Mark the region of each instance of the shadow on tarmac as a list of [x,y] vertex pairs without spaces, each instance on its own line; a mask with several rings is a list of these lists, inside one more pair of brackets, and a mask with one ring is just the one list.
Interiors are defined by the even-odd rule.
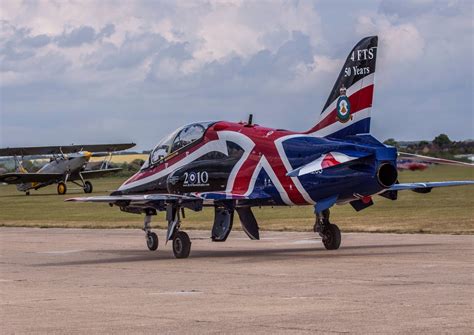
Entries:
[[[431,251],[409,250],[396,250],[402,248],[427,247],[438,246],[443,245],[438,243],[410,244],[406,244],[377,245],[359,246],[351,246],[343,247],[336,251],[328,251],[322,248],[316,248],[312,247],[300,248],[243,249],[237,250],[192,250],[188,259],[184,260],[176,260],[169,249],[155,252],[151,252],[147,250],[126,250],[122,249],[112,250],[89,250],[85,252],[97,255],[94,259],[79,260],[73,261],[52,262],[32,265],[40,267],[47,266],[74,266],[103,264],[126,263],[154,261],[167,261],[172,260],[176,262],[191,261],[195,259],[241,258],[235,261],[253,262],[291,260],[311,258],[316,260],[319,259],[338,258],[336,259],[358,257],[397,256],[402,254],[413,255],[427,253]],[[113,254],[117,257],[101,258],[101,254]],[[391,251],[381,252],[374,252],[373,249],[380,249],[380,251],[387,249],[396,249]]]

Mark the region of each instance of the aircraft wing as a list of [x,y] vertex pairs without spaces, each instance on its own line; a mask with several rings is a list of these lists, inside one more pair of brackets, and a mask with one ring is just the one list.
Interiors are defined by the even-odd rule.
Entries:
[[81,175],[86,179],[94,178],[98,178],[108,174],[118,172],[122,170],[122,168],[110,168],[108,169],[86,170],[81,172]]
[[63,178],[64,174],[56,173],[8,173],[6,174],[0,175],[0,182],[11,184],[19,184],[37,182],[41,183],[42,182],[48,182],[57,180]]
[[253,192],[252,194],[248,195],[235,194],[226,192],[202,192],[200,193],[191,193],[195,196],[203,199],[204,200],[261,200],[270,199],[271,197],[270,195],[264,192]]
[[432,188],[443,187],[459,186],[468,185],[474,184],[474,181],[447,181],[443,182],[429,182],[407,183],[401,183],[392,185],[388,191],[411,190],[420,193],[426,193],[430,192]]
[[173,194],[147,194],[143,195],[120,195],[85,197],[71,198],[64,200],[70,202],[90,202],[107,203],[122,204],[133,205],[143,205],[148,203],[170,201],[176,201],[197,200],[201,201],[203,199],[193,196],[188,196]]
[[459,166],[463,166],[474,167],[474,164],[470,163],[463,162],[446,159],[432,157],[414,154],[407,153],[403,152],[399,152],[398,155],[398,159],[407,160],[417,162],[440,164]]
[[40,155],[67,154],[72,153],[76,153],[81,151],[100,152],[112,152],[124,150],[134,147],[136,143],[120,143],[116,144],[100,144],[78,145],[56,146],[27,147],[0,148],[0,156],[17,156]]
[[134,195],[119,195],[88,197],[82,197],[66,199],[66,201],[75,202],[100,202],[109,203],[122,202],[139,203],[141,204],[154,201],[193,200],[197,200],[201,201],[206,200],[218,200],[231,199],[235,200],[256,199],[265,199],[272,198],[267,194],[254,194],[249,196],[233,194],[224,192],[204,192],[202,193],[194,193],[189,195],[167,194],[156,194]]

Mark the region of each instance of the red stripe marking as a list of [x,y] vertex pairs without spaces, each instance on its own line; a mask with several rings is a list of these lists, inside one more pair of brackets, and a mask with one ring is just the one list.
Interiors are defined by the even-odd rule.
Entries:
[[242,133],[252,139],[256,145],[238,172],[233,185],[232,193],[239,194],[245,194],[249,189],[252,175],[256,168],[263,154],[268,161],[270,165],[289,198],[294,204],[307,204],[307,202],[299,191],[291,178],[286,176],[287,171],[275,145],[275,140],[283,136],[289,135],[288,133],[276,132],[268,136],[262,136],[254,131],[248,131],[246,128]]
[[[373,95],[374,85],[370,85],[352,94],[349,98],[351,110],[350,113],[352,115],[364,109],[368,108],[372,106]],[[315,126],[305,133],[307,134],[312,133],[319,130],[331,125],[334,123],[339,121],[337,117],[337,107]]]

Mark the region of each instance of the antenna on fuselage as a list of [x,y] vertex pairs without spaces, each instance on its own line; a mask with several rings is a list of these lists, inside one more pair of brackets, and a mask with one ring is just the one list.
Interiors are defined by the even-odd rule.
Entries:
[[249,114],[248,122],[247,125],[250,126],[252,125],[253,119],[253,114]]

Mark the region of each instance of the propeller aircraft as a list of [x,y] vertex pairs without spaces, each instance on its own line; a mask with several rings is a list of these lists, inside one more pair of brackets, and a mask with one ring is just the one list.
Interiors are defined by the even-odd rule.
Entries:
[[66,201],[85,202],[104,202],[125,212],[145,215],[144,228],[147,244],[150,251],[158,248],[158,237],[151,229],[151,218],[159,212],[164,212],[168,226],[165,242],[172,241],[175,258],[186,258],[190,255],[191,243],[188,234],[181,230],[181,220],[184,216],[184,209],[200,211],[206,206],[213,207],[215,213],[211,239],[217,242],[225,241],[232,229],[235,211],[239,216],[243,229],[250,239],[259,240],[259,227],[251,208],[257,206],[292,206],[313,205],[316,218],[314,229],[321,237],[325,248],[331,250],[338,249],[341,242],[340,228],[329,220],[330,208],[336,204],[350,204],[357,212],[371,206],[376,195],[395,200],[399,191],[410,190],[421,193],[429,193],[433,188],[474,184],[474,181],[429,182],[419,183],[398,183],[397,149],[383,144],[370,134],[370,127],[378,37],[372,36],[363,39],[354,47],[348,56],[315,126],[305,132],[297,132],[281,129],[273,129],[254,124],[251,116],[248,122],[235,123],[222,121],[193,123],[180,128],[159,142],[139,171],[108,196],[73,198]]
[[[66,194],[67,190],[67,182],[71,182],[82,188],[85,193],[90,193],[94,190],[92,183],[86,179],[101,177],[107,174],[117,172],[121,170],[120,168],[109,168],[108,166],[113,152],[124,150],[131,148],[136,145],[133,143],[125,143],[121,144],[104,144],[82,145],[56,146],[30,147],[4,148],[0,148],[0,156],[11,156],[15,158],[16,172],[11,173],[0,174],[0,183],[12,184],[16,184],[17,190],[29,195],[31,190],[37,190],[52,184],[57,184],[57,193],[61,195]],[[30,156],[33,155],[50,156],[50,161],[41,168],[38,172],[32,173],[28,172],[23,166],[22,162],[24,156]],[[88,162],[92,156],[102,156],[106,157],[102,163],[100,169],[88,169]]]

